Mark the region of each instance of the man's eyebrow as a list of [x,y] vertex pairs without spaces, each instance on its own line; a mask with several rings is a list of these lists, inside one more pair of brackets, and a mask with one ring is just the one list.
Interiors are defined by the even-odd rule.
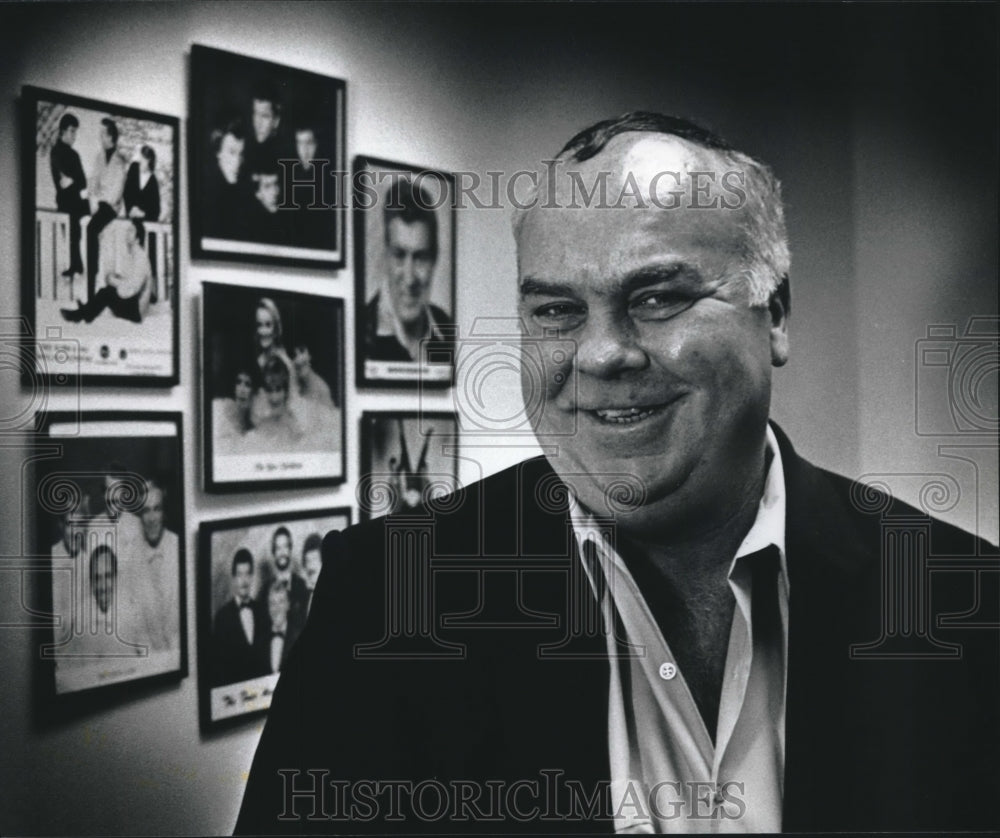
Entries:
[[538,279],[527,275],[519,283],[519,293],[523,296],[531,295],[554,296],[577,296],[580,289],[569,283],[551,282]]
[[[620,290],[627,293],[652,285],[674,281],[684,274],[692,272],[691,266],[681,262],[644,266],[624,276],[617,284]],[[581,289],[575,284],[564,282],[542,280],[529,275],[520,280],[519,291],[522,296],[532,295],[551,296],[578,296]]]

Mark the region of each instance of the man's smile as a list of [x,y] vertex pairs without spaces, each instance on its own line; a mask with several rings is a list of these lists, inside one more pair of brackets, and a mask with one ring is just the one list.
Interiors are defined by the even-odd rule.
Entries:
[[655,406],[600,409],[588,412],[602,422],[609,424],[625,425],[637,423],[649,418],[662,411],[667,405],[659,405]]

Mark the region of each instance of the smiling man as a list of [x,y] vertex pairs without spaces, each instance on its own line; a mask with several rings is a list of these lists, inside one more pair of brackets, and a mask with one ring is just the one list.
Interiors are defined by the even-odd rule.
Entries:
[[431,302],[431,291],[438,258],[438,219],[427,190],[410,179],[394,180],[384,198],[383,213],[385,251],[388,273],[378,292],[368,301],[365,311],[364,351],[366,360],[407,362],[423,360],[429,342],[433,342],[437,350],[450,355],[452,345],[453,323],[447,312]]
[[[910,624],[885,641],[892,567],[916,572],[927,551],[958,558],[996,550],[969,535],[803,461],[769,418],[772,371],[788,360],[789,256],[778,183],[766,167],[695,125],[670,117],[640,113],[597,124],[569,141],[542,189],[515,220],[523,343],[541,357],[541,379],[525,364],[523,396],[544,455],[399,518],[387,517],[329,535],[308,624],[281,677],[236,828],[241,832],[743,832],[989,828],[997,816],[969,803],[966,789],[998,780],[997,631],[949,631],[950,657],[930,653],[944,646]],[[976,594],[963,574],[938,574],[933,587],[934,614],[966,612]],[[917,529],[913,540],[886,538],[886,509]]]

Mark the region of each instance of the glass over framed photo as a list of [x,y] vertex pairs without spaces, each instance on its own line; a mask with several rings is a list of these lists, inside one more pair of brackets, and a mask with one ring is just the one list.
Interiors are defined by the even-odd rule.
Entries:
[[341,268],[345,263],[346,161],[345,116],[346,84],[343,80],[194,44],[191,55],[190,151],[191,257],[310,267]]
[[454,376],[455,328],[456,240],[455,177],[450,173],[365,157],[356,157],[353,170],[356,291],[356,386],[450,386]]
[[282,666],[303,627],[322,566],[321,543],[328,531],[345,529],[351,522],[351,510],[345,507],[203,522],[199,529],[198,621],[199,683],[202,729],[267,711]]
[[203,284],[202,338],[203,406],[205,489],[214,492],[331,485],[345,481],[343,301],[334,298],[270,289],[208,283]]
[[178,680],[186,676],[184,508],[182,462],[182,421],[180,413],[113,413],[89,412],[38,414],[39,431],[50,440],[57,455],[40,460],[35,471],[39,553],[51,556],[50,611],[54,625],[50,642],[42,644],[40,660],[48,690],[58,699],[105,690],[122,690],[141,681]]
[[385,515],[403,514],[450,494],[458,489],[458,427],[456,414],[451,412],[364,412],[361,421],[361,471],[357,493],[362,520]]
[[171,386],[179,382],[178,251],[178,171],[179,123],[177,118],[33,87],[22,88],[23,208],[22,308],[31,330],[26,337],[35,360],[35,374],[52,383]]

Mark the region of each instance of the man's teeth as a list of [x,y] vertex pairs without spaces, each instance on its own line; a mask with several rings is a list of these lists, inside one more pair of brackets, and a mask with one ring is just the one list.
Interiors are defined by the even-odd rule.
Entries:
[[632,408],[616,409],[601,409],[593,412],[603,421],[621,424],[626,424],[639,421],[651,415],[655,412],[656,408],[644,407],[645,408],[633,407]]

